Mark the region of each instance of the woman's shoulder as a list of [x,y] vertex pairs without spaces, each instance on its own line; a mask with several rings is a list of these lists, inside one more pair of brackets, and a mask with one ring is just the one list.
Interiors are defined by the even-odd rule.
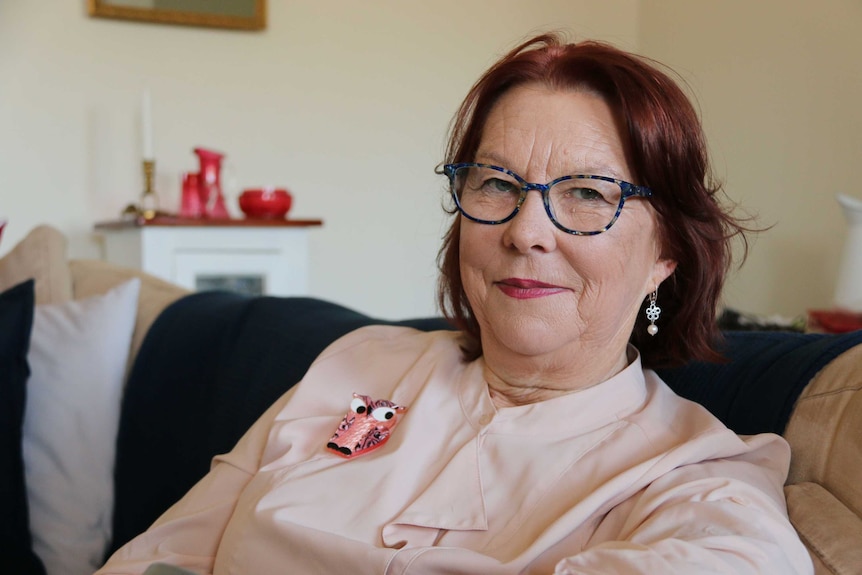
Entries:
[[654,371],[644,370],[648,393],[645,407],[631,419],[652,443],[663,443],[670,449],[681,452],[690,452],[691,460],[725,458],[750,453],[761,449],[787,451],[786,441],[778,435],[767,433],[751,436],[740,435],[731,430],[714,414],[701,404],[677,395]]
[[360,353],[395,353],[402,354],[421,353],[431,346],[442,349],[457,347],[458,333],[449,331],[422,331],[411,327],[388,325],[369,325],[357,329],[337,339],[324,349],[312,365],[326,361],[330,361],[339,356]]
[[311,365],[302,380],[297,384],[295,393],[288,406],[289,410],[297,410],[299,405],[314,406],[314,413],[337,412],[349,404],[353,393],[370,396],[374,399],[394,399],[399,396],[412,396],[415,387],[424,385],[429,373],[458,366],[462,363],[457,333],[449,331],[424,332],[413,328],[398,326],[375,325],[358,329],[345,335],[328,346]]

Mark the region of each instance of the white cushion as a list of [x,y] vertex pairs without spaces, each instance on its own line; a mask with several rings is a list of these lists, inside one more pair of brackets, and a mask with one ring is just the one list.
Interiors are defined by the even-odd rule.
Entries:
[[140,281],[133,279],[100,296],[58,304],[36,306],[28,359],[32,374],[28,381],[23,433],[23,451],[33,547],[45,565],[48,575],[89,575],[100,566],[110,537],[113,505],[113,473],[120,404],[125,370],[136,315]]

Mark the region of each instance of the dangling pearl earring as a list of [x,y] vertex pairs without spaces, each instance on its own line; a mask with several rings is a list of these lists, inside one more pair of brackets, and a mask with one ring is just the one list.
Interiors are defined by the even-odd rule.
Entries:
[[659,318],[662,309],[656,305],[657,293],[657,288],[649,296],[649,305],[646,309],[645,312],[650,324],[647,328],[647,332],[652,336],[654,336],[658,333],[659,329],[655,323]]

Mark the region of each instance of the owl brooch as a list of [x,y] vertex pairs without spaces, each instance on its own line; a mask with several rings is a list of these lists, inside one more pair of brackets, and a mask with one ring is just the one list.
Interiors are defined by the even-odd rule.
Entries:
[[346,458],[368,453],[380,447],[385,444],[399,420],[401,415],[407,408],[386,400],[374,400],[368,396],[354,393],[349,410],[345,415],[327,444],[327,448]]

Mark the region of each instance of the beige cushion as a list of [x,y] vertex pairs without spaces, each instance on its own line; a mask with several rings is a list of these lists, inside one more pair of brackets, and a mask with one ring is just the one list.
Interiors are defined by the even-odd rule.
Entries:
[[807,482],[788,486],[785,488],[790,519],[812,556],[817,574],[844,575],[859,574],[862,567],[862,547],[859,543],[862,539],[862,520],[825,489],[816,483]]
[[858,345],[841,354],[820,371],[800,395],[784,434],[792,449],[791,465],[785,490],[790,518],[811,553],[817,574],[841,575],[862,573],[862,426],[862,345]]
[[35,228],[0,260],[0,292],[31,278],[35,280],[35,304],[55,304],[64,303],[72,299],[71,275],[66,260],[66,251],[67,245],[65,237],[55,228],[43,224]]
[[68,267],[71,271],[72,283],[75,299],[79,299],[102,294],[133,277],[141,278],[141,285],[135,329],[133,334],[129,360],[133,361],[144,337],[151,324],[166,306],[182,296],[188,294],[188,290],[162,280],[136,269],[122,267],[96,260],[71,260]]
[[810,482],[819,483],[858,516],[862,518],[862,449],[859,442],[862,437],[862,345],[857,345],[840,355],[819,372],[802,393],[795,407],[784,434],[791,446],[793,455],[787,484]]
[[136,324],[129,357],[131,362],[136,355],[144,336],[155,317],[169,304],[189,291],[134,269],[124,268],[99,261],[81,260],[67,261],[67,241],[62,233],[49,225],[40,225],[34,229],[0,260],[0,292],[31,278],[35,280],[36,304],[58,304],[95,295],[101,295],[133,277],[142,279]]

